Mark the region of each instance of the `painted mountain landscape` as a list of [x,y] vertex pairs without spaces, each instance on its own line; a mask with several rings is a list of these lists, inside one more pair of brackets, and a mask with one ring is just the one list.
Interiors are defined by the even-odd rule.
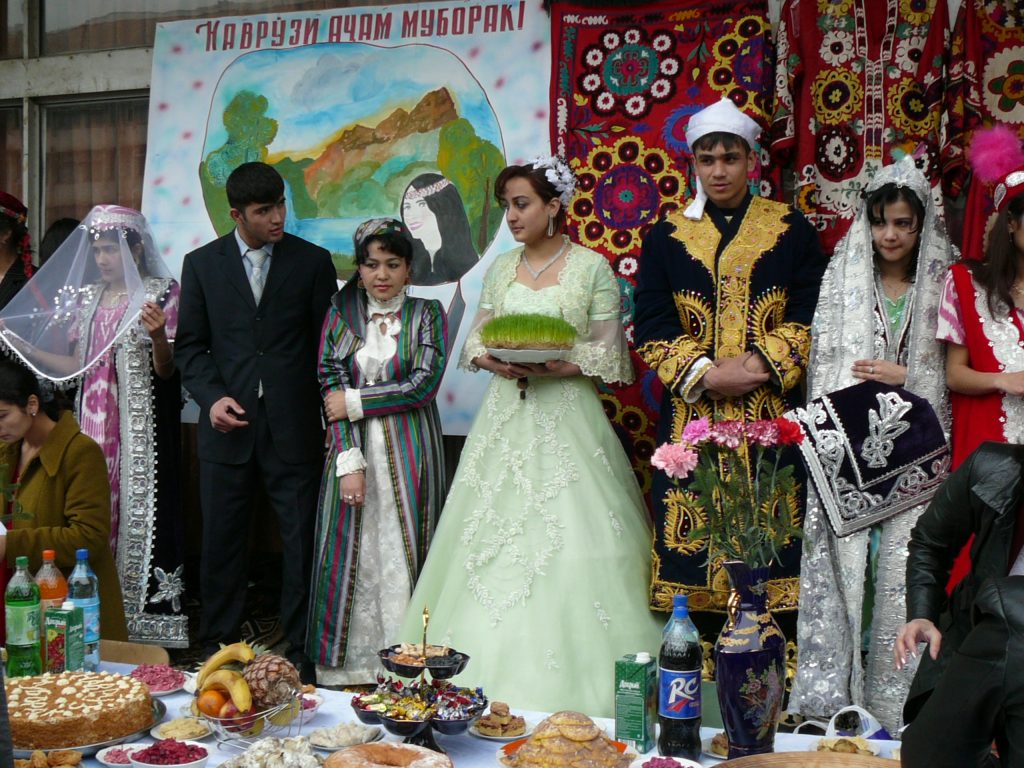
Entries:
[[202,162],[199,171],[206,208],[217,231],[224,234],[233,227],[223,189],[228,174],[241,163],[258,160],[272,164],[286,181],[289,207],[287,230],[326,246],[343,261],[351,251],[351,235],[358,223],[373,216],[398,216],[403,192],[413,178],[423,173],[441,173],[453,183],[464,201],[477,253],[485,252],[501,221],[501,212],[490,196],[494,178],[505,164],[499,127],[481,86],[454,55],[434,47],[415,45],[386,48],[355,44],[325,52],[318,46],[279,51],[259,51],[242,56],[224,73],[209,118]]

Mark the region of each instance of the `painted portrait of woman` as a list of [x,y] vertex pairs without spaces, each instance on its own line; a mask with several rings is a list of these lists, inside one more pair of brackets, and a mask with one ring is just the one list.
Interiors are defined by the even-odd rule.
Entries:
[[411,278],[412,285],[431,286],[457,281],[477,263],[479,257],[473,245],[469,222],[461,196],[450,180],[438,173],[425,173],[414,178],[403,194],[400,216],[413,237],[413,254]]

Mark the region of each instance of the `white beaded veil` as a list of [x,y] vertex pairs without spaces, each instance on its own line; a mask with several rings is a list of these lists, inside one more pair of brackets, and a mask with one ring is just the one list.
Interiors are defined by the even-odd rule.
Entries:
[[[58,383],[74,381],[92,366],[126,333],[138,327],[140,310],[145,300],[162,304],[172,282],[172,275],[158,254],[146,220],[140,212],[120,206],[100,205],[93,208],[81,223],[0,313],[0,341],[42,378]],[[100,305],[124,308],[115,319],[116,327],[98,347],[92,344],[91,323]],[[96,248],[101,242],[116,243],[118,256],[103,270],[97,265]]]
[[[897,629],[904,621],[906,541],[924,503],[881,522],[881,542],[867,669],[861,664],[861,619],[868,548],[868,530],[837,538],[813,484],[808,483],[805,515],[798,623],[799,662],[789,706],[792,711],[825,718],[850,703],[866,706],[893,735],[900,724],[902,707],[911,679],[911,670],[894,671],[891,650]],[[911,189],[924,205],[925,216],[920,233],[916,275],[905,312],[911,317],[901,345],[899,339],[883,344],[875,315],[879,298],[867,206],[862,204],[853,225],[838,245],[824,275],[812,328],[812,348],[808,373],[808,401],[858,383],[851,371],[854,360],[884,358],[895,360],[897,346],[905,350],[907,371],[906,389],[928,400],[948,436],[949,420],[943,345],[935,339],[939,303],[947,270],[958,254],[950,243],[927,181],[909,156],[879,170],[866,189],[867,196],[889,182]]]

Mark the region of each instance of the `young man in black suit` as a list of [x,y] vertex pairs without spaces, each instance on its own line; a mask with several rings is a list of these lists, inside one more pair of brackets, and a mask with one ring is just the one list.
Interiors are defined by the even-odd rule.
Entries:
[[180,315],[174,354],[185,386],[199,404],[198,445],[203,532],[200,586],[202,605],[200,640],[208,650],[239,639],[247,583],[246,550],[254,488],[262,481],[278,519],[283,546],[281,622],[289,646],[288,655],[308,682],[314,670],[303,654],[315,508],[322,467],[324,440],[316,369],[321,326],[337,281],[329,251],[283,231],[286,209],[283,179],[270,165],[253,161],[239,166],[227,179],[226,192],[236,229],[188,254],[182,267]]

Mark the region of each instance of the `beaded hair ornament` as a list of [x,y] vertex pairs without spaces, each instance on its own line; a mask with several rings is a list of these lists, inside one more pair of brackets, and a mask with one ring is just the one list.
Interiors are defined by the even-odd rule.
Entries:
[[993,195],[993,202],[996,212],[1001,212],[1009,201],[1024,192],[1024,150],[1015,132],[1006,126],[998,124],[990,128],[976,130],[971,143],[969,158],[972,167],[978,178],[989,184],[994,184]]
[[545,178],[551,183],[559,194],[559,198],[564,208],[568,207],[576,191],[576,176],[566,162],[555,154],[551,156],[539,156],[530,161],[529,165],[536,170],[544,169]]
[[405,194],[405,197],[411,200],[425,198],[434,194],[451,185],[450,179],[443,178],[442,179],[427,186],[420,189],[410,187]]
[[97,205],[92,212],[93,216],[89,228],[90,236],[94,239],[98,238],[99,233],[116,229],[123,230],[132,230],[139,233],[145,231],[146,221],[142,214],[137,210],[115,205]]
[[366,221],[358,226],[353,236],[354,244],[357,249],[365,243],[371,237],[392,233],[408,238],[412,237],[402,222],[395,219],[385,218],[375,218]]

